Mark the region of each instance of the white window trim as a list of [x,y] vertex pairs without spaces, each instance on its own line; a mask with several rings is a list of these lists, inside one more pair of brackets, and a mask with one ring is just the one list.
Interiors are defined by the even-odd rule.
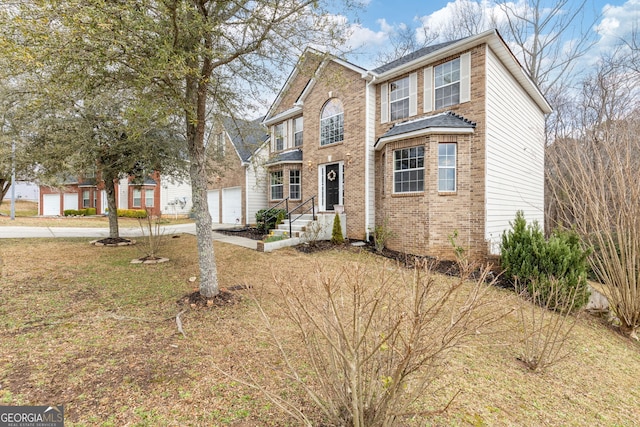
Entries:
[[318,187],[320,190],[318,196],[318,205],[320,211],[326,211],[325,189],[324,184],[325,183],[324,179],[326,172],[326,166],[328,165],[339,164],[339,205],[344,205],[343,195],[344,197],[344,162],[340,161],[341,162],[332,162],[325,164],[319,165],[318,170]]
[[[409,109],[407,117],[397,119],[393,121],[401,120],[417,115],[418,111],[417,103],[418,91],[418,73],[414,72],[402,78],[394,80],[394,82],[408,78],[409,84],[409,93],[408,97],[409,101]],[[391,119],[391,102],[390,98],[391,94],[388,82],[381,85],[381,123],[388,123]],[[393,102],[399,101],[398,99]]]
[[[293,142],[292,140],[293,147],[298,147],[303,145],[304,143],[304,122],[303,117],[300,117],[293,119]],[[296,145],[296,136],[299,134],[303,135],[302,136],[302,142],[300,145]],[[296,122],[299,121],[302,123],[301,129],[297,131],[296,128]]]
[[[269,200],[276,201],[283,200],[284,198],[284,171],[282,170],[276,170],[278,171],[274,171],[270,172],[269,177]],[[273,188],[278,186],[281,187],[282,191],[282,197],[278,198],[274,198],[273,195]],[[275,173],[279,173],[282,175],[280,184],[274,184],[272,179],[274,174],[277,174]]]
[[[145,207],[154,207],[155,203],[155,194],[154,190],[148,189],[144,189],[144,193]],[[150,199],[151,200],[151,204],[149,204],[146,202]],[[149,197],[148,195],[150,192],[151,196]]]
[[[142,196],[142,192],[141,188],[134,188],[132,191],[132,207],[135,208],[141,208],[142,206],[142,201],[143,197]],[[141,201],[137,204],[136,203],[136,193],[137,191],[140,195],[138,199]]]
[[[456,142],[442,142],[438,144],[438,170],[437,185],[439,193],[457,193],[457,182],[458,184],[457,176],[458,146]],[[455,149],[454,158],[454,166],[440,166],[440,159],[439,150],[440,144],[450,144],[454,145]],[[454,169],[454,186],[453,190],[442,190],[440,186],[440,169]]]
[[[426,166],[427,151],[425,147],[420,145],[415,146],[407,147],[395,149],[392,152],[392,194],[417,194],[424,193],[426,188]],[[396,191],[396,172],[407,171],[413,171],[416,170],[423,170],[423,189],[414,191]],[[405,169],[397,170],[395,169],[396,155],[395,157],[396,152],[404,150],[408,150],[412,148],[416,148],[419,147],[423,147],[423,152],[422,156],[423,160],[423,166],[420,168]]]
[[[335,114],[331,116],[323,118],[320,119],[320,146],[323,147],[342,142],[344,142],[344,109],[341,113]],[[322,144],[322,135],[323,121],[325,121],[339,116],[342,116],[342,137],[343,139],[339,141],[330,142],[325,144]]]
[[[471,52],[467,52],[460,55],[460,85],[459,102],[460,104],[471,101]],[[424,78],[423,109],[425,113],[434,111],[435,105],[434,66],[424,68]]]
[[[301,170],[297,169],[290,169],[289,171],[289,175],[288,179],[289,183],[289,196],[291,200],[301,200],[302,198],[302,184],[301,186],[302,175]],[[295,198],[291,196],[291,187],[295,185],[298,189],[298,197]],[[298,173],[298,182],[293,184],[292,184],[291,180],[293,171]]]

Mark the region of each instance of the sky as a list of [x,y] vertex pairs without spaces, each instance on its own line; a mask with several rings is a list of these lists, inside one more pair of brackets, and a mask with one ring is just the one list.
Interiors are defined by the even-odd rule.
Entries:
[[[365,68],[373,67],[378,51],[389,45],[389,34],[404,24],[417,29],[424,25],[435,29],[443,23],[453,23],[457,4],[468,0],[447,1],[443,0],[360,0],[365,7],[348,17],[353,32],[347,44],[354,51],[348,55],[348,59]],[[609,50],[622,39],[628,39],[633,27],[640,27],[640,0],[586,0],[585,10],[586,14],[582,22],[577,22],[573,30],[578,30],[582,27],[592,35],[597,43],[589,52],[591,56],[584,61],[594,61],[600,52]],[[486,9],[495,11],[499,10],[491,0],[484,0],[483,4]],[[581,0],[568,0],[567,8],[575,8],[580,4]],[[553,2],[542,0],[542,4],[553,4]],[[517,6],[519,0],[513,0]],[[570,36],[566,41],[570,44]],[[587,25],[594,22],[596,25]]]

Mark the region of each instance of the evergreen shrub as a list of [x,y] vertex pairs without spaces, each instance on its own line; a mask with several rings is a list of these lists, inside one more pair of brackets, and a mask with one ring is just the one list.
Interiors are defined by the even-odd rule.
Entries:
[[[529,293],[533,295],[533,286],[540,295],[540,300],[545,301],[550,298],[555,299],[548,305],[553,308],[566,306],[567,302],[573,299],[571,310],[578,309],[587,303],[589,296],[587,281],[587,258],[590,253],[581,248],[579,238],[575,232],[568,230],[555,230],[549,239],[545,239],[538,223],[527,224],[523,214],[520,210],[512,224],[512,229],[507,232],[503,233],[501,249],[501,265],[508,279],[515,280],[522,286],[526,286]],[[555,278],[558,283],[552,288],[552,282]]]

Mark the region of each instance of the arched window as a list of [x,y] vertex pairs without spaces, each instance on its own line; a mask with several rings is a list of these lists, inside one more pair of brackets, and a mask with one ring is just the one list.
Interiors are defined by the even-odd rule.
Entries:
[[320,128],[320,142],[321,146],[343,141],[344,131],[344,116],[343,107],[341,101],[335,97],[326,102],[321,113]]

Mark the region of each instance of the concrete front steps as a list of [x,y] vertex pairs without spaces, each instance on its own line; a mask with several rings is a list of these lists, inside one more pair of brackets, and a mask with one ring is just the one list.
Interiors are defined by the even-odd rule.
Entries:
[[[259,241],[257,244],[257,250],[261,252],[268,252],[285,247],[294,246],[304,242],[310,238],[314,238],[317,240],[330,240],[332,231],[335,214],[332,213],[328,214],[318,214],[314,222],[312,214],[306,214],[297,219],[293,217],[294,221],[291,225],[291,233],[288,220],[278,225],[276,229],[270,231],[270,235],[277,236],[288,236],[278,240],[270,242]],[[341,213],[340,218],[343,231],[343,236],[346,236],[346,215]]]

